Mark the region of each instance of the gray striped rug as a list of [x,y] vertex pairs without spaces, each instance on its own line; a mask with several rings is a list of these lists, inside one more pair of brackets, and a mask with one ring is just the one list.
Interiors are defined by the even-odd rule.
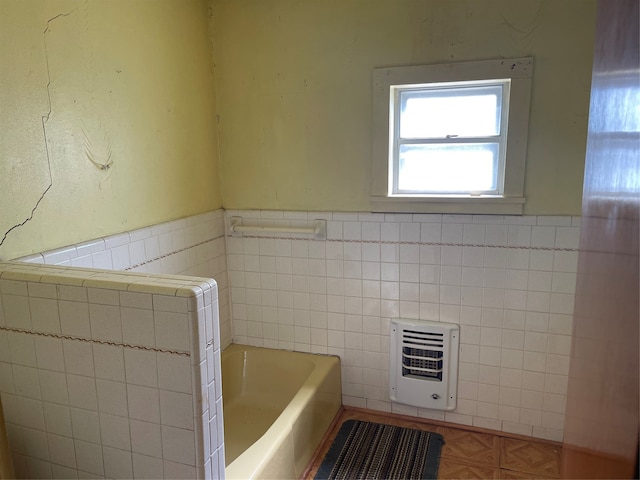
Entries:
[[349,420],[344,422],[323,461],[315,477],[316,480],[330,479],[334,480],[375,479],[437,479],[438,469],[441,449],[444,442],[443,437],[437,433],[355,420]]

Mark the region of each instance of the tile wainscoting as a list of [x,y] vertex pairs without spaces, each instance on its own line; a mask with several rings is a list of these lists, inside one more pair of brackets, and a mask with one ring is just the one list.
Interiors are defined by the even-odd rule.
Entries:
[[[165,476],[189,475],[196,467],[160,457],[158,448],[170,450],[168,428],[183,428],[163,423],[162,409],[179,399],[168,400],[161,384],[145,385],[144,375],[133,366],[136,358],[155,354],[150,377],[161,381],[161,358],[186,353],[140,350],[135,340],[143,331],[106,345],[87,325],[84,336],[66,333],[62,326],[73,321],[75,308],[101,311],[109,297],[120,314],[123,336],[130,317],[130,286],[148,283],[151,289],[180,278],[162,278],[162,274],[190,275],[217,279],[221,347],[234,343],[339,355],[342,361],[343,404],[554,440],[562,440],[578,247],[580,217],[461,215],[401,215],[328,212],[226,211],[219,210],[18,259],[45,269],[19,288],[12,277],[0,276],[10,301],[0,305],[0,341],[4,342],[0,380],[18,466],[23,475],[67,476],[79,471],[83,476],[146,475],[162,470]],[[388,396],[389,319],[399,317],[459,323],[461,339],[457,410],[450,413],[391,403]],[[327,220],[327,239],[320,241],[285,233],[231,235],[225,225],[232,216],[240,216],[247,225],[308,227],[314,219]],[[130,416],[137,393],[156,395],[160,410],[160,424]],[[125,410],[102,411],[100,405],[115,402],[106,398],[105,382],[120,382],[120,391],[132,392],[133,404]],[[218,451],[217,468],[196,471],[199,476],[221,475],[222,430],[210,430],[202,450]],[[215,373],[191,385],[216,385],[217,356],[212,353],[198,371]],[[154,293],[147,293],[146,316],[162,319],[167,313],[153,303]],[[194,413],[200,407],[197,398],[219,398],[218,392],[191,391]],[[107,349],[116,349],[115,373],[104,364]],[[86,398],[74,388],[77,382],[94,385]],[[12,318],[30,318],[30,328],[11,326]],[[64,379],[64,389],[49,391],[53,378]],[[133,471],[111,471],[124,458]],[[22,378],[37,378],[40,390],[28,387]],[[96,396],[97,410],[86,408],[92,396]],[[33,417],[21,405],[36,405]],[[47,309],[45,301],[56,301],[57,309]],[[51,368],[43,363],[48,354],[54,360]],[[87,268],[120,270],[124,273],[95,271]],[[217,429],[222,428],[220,412],[216,411]],[[93,364],[81,361],[91,352]],[[147,443],[151,431],[161,435]],[[26,341],[29,355],[19,353]],[[10,272],[20,264],[7,263]],[[195,416],[194,429],[203,422]],[[117,437],[125,444],[112,445]],[[59,325],[50,317],[55,311]]]
[[[342,359],[343,401],[346,405],[464,424],[558,441],[562,441],[579,237],[580,217],[464,215],[410,215],[226,210],[227,224],[232,216],[241,216],[246,225],[308,227],[315,218],[327,220],[327,240],[321,241],[284,233],[228,235],[226,244],[234,343],[339,355]],[[451,412],[434,411],[391,403],[388,395],[389,319],[397,317],[460,323],[461,339],[457,411]]]
[[[219,350],[231,343],[223,212],[219,210],[16,259],[24,263],[5,263],[0,271],[0,351],[0,387],[19,477],[71,478],[76,477],[163,478],[224,478],[223,434]],[[203,284],[204,278],[215,278],[216,285]],[[181,348],[167,348],[174,341],[181,343]],[[27,379],[37,382],[25,391]],[[122,274],[88,269],[118,270]],[[17,285],[27,273],[32,277]],[[34,406],[30,413],[22,405]],[[205,344],[192,345],[196,338]],[[182,311],[188,305],[198,309]]]
[[24,262],[53,265],[162,274],[172,274],[210,278],[215,278],[218,287],[220,312],[222,345],[226,347],[231,341],[231,328],[229,312],[224,230],[224,214],[222,210],[214,211],[122,233],[16,259]]
[[215,282],[189,277],[152,275],[129,272],[111,272],[18,262],[0,263],[0,389],[10,443],[18,478],[224,478],[224,458],[218,308],[218,294]]

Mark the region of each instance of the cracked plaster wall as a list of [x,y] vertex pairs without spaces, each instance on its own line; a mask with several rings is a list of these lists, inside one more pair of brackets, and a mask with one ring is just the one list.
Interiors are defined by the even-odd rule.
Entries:
[[118,0],[103,2],[67,0],[4,0],[0,1],[0,207],[0,259],[7,259],[216,209],[222,205],[218,186],[217,143],[215,132],[215,97],[207,5],[201,0],[164,0],[149,2]]
[[[527,214],[580,214],[595,13],[594,0],[543,1],[539,0],[351,0],[305,1],[159,0],[149,1],[1,0],[0,11],[0,237],[13,228],[0,247],[0,259],[8,259],[221,207],[238,208],[369,211],[371,69],[375,67],[533,55],[535,63],[526,184]],[[206,26],[212,13],[217,80],[212,79],[211,38]],[[215,124],[217,89],[219,124]],[[222,163],[218,168],[218,134]]]

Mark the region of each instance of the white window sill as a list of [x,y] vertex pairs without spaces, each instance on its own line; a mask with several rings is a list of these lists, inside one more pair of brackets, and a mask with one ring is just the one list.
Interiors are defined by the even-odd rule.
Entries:
[[383,196],[371,196],[371,212],[418,213],[480,214],[522,215],[525,201],[524,197],[478,196],[395,196],[391,197]]

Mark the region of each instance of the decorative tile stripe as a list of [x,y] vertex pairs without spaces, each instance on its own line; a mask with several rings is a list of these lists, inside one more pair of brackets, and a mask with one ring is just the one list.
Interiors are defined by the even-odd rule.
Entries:
[[152,347],[102,340],[90,339],[79,337],[60,334],[39,332],[33,331],[31,330],[0,326],[0,331],[4,331],[16,333],[21,333],[29,335],[33,335],[60,339],[73,340],[88,343],[92,343],[104,345],[123,347],[147,351],[152,351],[162,353],[166,353],[181,356],[189,357],[191,356],[189,352],[185,352]]
[[322,241],[338,243],[354,243],[373,244],[396,245],[433,246],[456,247],[496,248],[530,250],[559,251],[576,252],[580,250],[577,248],[546,247],[538,246],[499,245],[477,244],[452,243],[432,242],[406,241],[370,240],[338,239],[316,240],[312,238],[298,237],[266,236],[254,235],[244,235],[240,238],[261,239],[286,240],[299,241],[303,240]]
[[221,235],[214,238],[206,240],[190,246],[177,250],[168,253],[151,259],[146,260],[142,262],[126,268],[122,271],[129,271],[159,260],[188,250],[220,239],[225,237]]

